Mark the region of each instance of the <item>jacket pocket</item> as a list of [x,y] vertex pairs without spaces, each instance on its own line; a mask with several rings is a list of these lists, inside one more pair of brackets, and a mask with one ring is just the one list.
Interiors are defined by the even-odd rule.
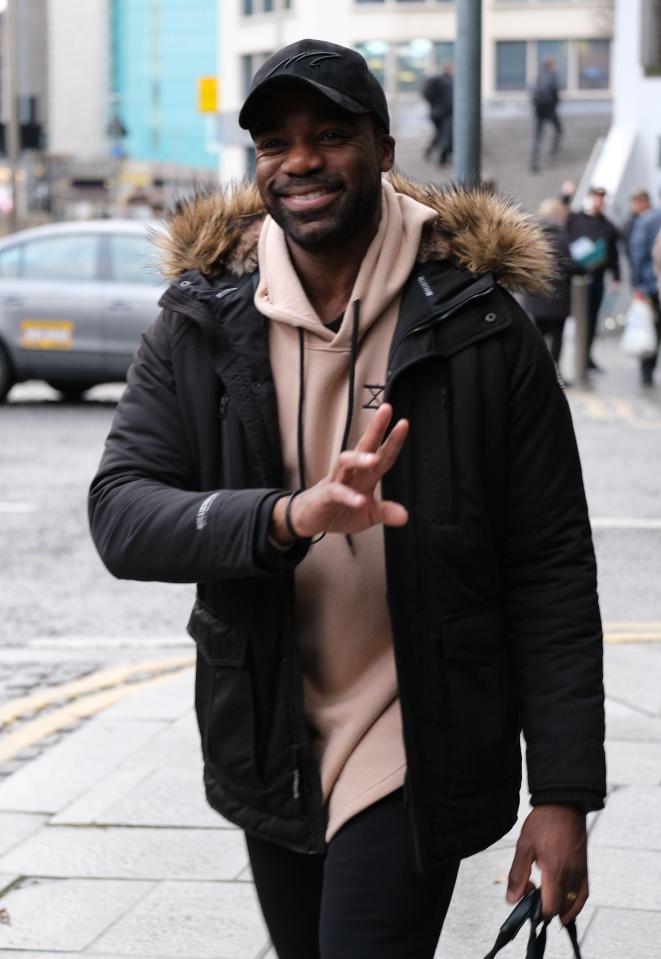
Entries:
[[214,778],[223,781],[230,781],[245,789],[253,790],[263,786],[256,762],[254,690],[251,673],[247,662],[248,632],[239,626],[227,622],[197,599],[188,624],[188,631],[197,644],[198,652],[195,699],[197,716],[205,761],[211,766]]
[[446,619],[443,624],[443,655],[445,665],[449,746],[448,755],[452,764],[451,777],[454,791],[459,794],[491,786],[509,774],[518,749],[514,677],[504,636],[504,627],[502,613],[493,607]]
[[212,666],[231,666],[240,667],[244,665],[247,647],[247,632],[239,627],[227,624],[197,599],[194,605],[187,627],[189,633],[196,642],[198,650],[205,661]]

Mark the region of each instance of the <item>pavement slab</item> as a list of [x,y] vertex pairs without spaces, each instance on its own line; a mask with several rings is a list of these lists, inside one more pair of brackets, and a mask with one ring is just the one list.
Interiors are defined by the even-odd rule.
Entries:
[[59,950],[79,951],[85,949],[92,943],[129,909],[137,904],[151,889],[150,883],[137,882],[52,879],[25,879],[1,898],[2,906],[9,914],[11,923],[0,926],[0,954],[6,949]]
[[642,742],[647,741],[661,743],[661,717],[652,717],[648,714],[625,704],[606,698],[606,723],[607,739],[611,742],[616,741]]
[[617,909],[637,909],[659,911],[661,904],[661,852],[638,849],[622,849],[593,844],[590,848],[590,901],[595,906],[605,906]]
[[246,866],[247,856],[243,834],[238,830],[111,828],[97,828],[46,826],[0,859],[0,872],[32,876],[161,880],[170,878],[180,880],[213,880],[234,879]]
[[621,959],[628,956],[632,959],[642,959],[642,957],[655,957],[660,954],[661,932],[661,913],[632,909],[598,908],[588,930],[585,941],[586,956],[601,959]]
[[[125,720],[176,720],[189,711],[194,693],[194,672],[192,668],[183,671],[171,679],[154,685],[138,696],[130,696],[107,709],[104,714],[104,718],[110,721]],[[194,648],[191,641],[190,654],[194,655]]]
[[198,959],[260,959],[268,946],[268,935],[261,916],[253,887],[243,884],[208,882],[163,882],[96,942],[91,952],[110,954],[117,958],[125,956],[168,957],[194,956]]
[[607,759],[607,775],[609,786],[634,785],[653,785],[658,786],[661,782],[661,743],[608,741],[606,745]]
[[[606,848],[615,847],[631,850],[645,850],[661,852],[661,789],[647,786],[630,786],[615,790],[610,796],[596,826],[591,834],[591,840],[594,845]],[[661,908],[661,885],[656,888],[658,904]]]
[[138,747],[144,744],[162,729],[162,723],[150,722],[112,723],[103,719],[83,726],[32,762],[22,767],[13,775],[0,782],[0,810],[45,813],[56,813],[91,786],[100,781],[120,762]]
[[136,767],[116,769],[105,781],[87,792],[74,803],[50,820],[53,825],[113,825],[218,829],[235,827],[217,813],[207,804],[203,788],[201,768],[198,760],[193,770],[168,767],[164,768],[140,769]]
[[609,697],[653,716],[661,717],[661,684],[659,680],[661,673],[661,644],[635,645],[606,646],[604,652],[604,667],[606,692]]
[[202,779],[202,761],[199,732],[194,712],[192,708],[192,699],[187,697],[188,710],[177,720],[170,723],[164,723],[160,732],[144,746],[140,746],[123,762],[122,766],[130,765],[148,769],[154,766],[170,766],[178,768],[198,769]]
[[32,814],[16,813],[0,813],[0,855],[3,855],[44,824],[46,817]]

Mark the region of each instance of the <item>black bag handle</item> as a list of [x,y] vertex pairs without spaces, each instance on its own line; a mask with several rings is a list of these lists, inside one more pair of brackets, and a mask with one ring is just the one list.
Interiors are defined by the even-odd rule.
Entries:
[[[543,959],[546,943],[546,932],[550,920],[541,920],[541,892],[538,888],[526,895],[517,905],[501,927],[494,946],[484,959],[492,959],[508,944],[514,940],[527,920],[530,920],[531,928],[526,955],[526,959]],[[576,925],[573,919],[565,928],[569,936],[573,949],[575,959],[581,959]],[[542,927],[538,934],[537,929],[541,922]]]

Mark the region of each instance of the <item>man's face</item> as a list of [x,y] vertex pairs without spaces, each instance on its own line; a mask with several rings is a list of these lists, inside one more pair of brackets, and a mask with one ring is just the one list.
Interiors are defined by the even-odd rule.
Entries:
[[651,207],[648,199],[642,196],[638,196],[631,199],[631,206],[632,212],[636,217]]
[[605,205],[605,195],[599,193],[591,195],[593,213],[597,214],[602,211]]
[[360,230],[378,226],[381,198],[381,174],[392,167],[394,156],[394,140],[389,136],[378,132],[369,115],[355,115],[343,110],[315,91],[297,83],[283,83],[266,104],[262,115],[251,130],[256,148],[256,182],[267,211],[281,227],[289,239],[305,250],[320,251],[331,248]]

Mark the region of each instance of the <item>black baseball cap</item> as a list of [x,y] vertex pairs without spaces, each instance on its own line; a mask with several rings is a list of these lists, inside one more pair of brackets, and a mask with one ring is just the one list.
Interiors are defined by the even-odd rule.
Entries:
[[390,128],[389,114],[386,99],[382,88],[375,76],[369,69],[363,56],[352,49],[324,41],[305,39],[281,49],[262,65],[253,77],[249,93],[239,114],[239,125],[244,129],[250,129],[263,98],[276,84],[285,80],[301,82],[316,90],[342,108],[354,114],[373,114],[388,133]]

